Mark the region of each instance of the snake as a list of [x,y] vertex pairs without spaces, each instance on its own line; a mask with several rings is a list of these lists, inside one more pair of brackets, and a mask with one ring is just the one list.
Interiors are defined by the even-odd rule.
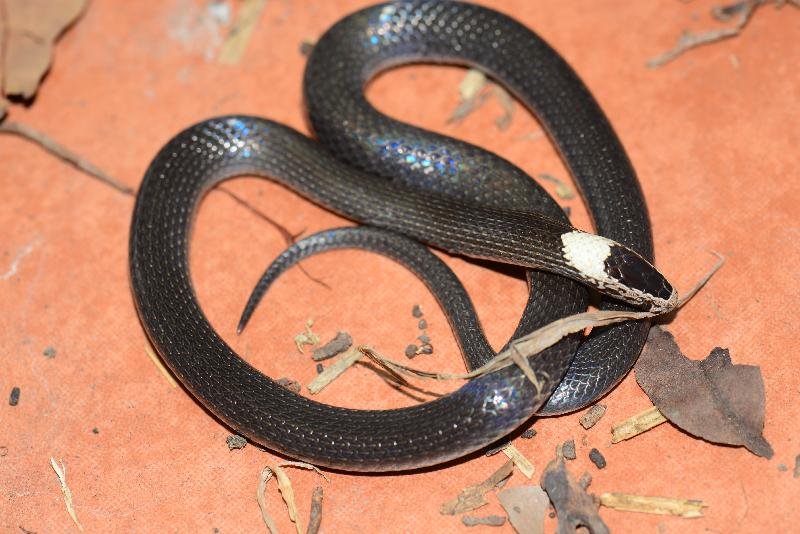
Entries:
[[[643,347],[650,324],[639,320],[591,331],[591,336],[570,335],[529,359],[536,383],[513,365],[473,378],[451,393],[413,406],[388,410],[351,409],[327,405],[292,392],[245,362],[212,327],[197,301],[189,269],[189,245],[195,214],[204,194],[224,180],[243,175],[264,177],[291,189],[307,199],[363,226],[352,229],[332,229],[297,243],[284,266],[310,253],[348,245],[386,253],[418,273],[446,308],[465,311],[463,287],[446,268],[435,266],[424,244],[455,255],[524,267],[531,295],[512,339],[567,315],[584,311],[592,294],[602,293],[602,309],[635,308],[663,312],[674,308],[678,294],[654,265],[651,229],[642,191],[626,152],[601,108],[569,64],[537,34],[509,16],[482,6],[454,1],[411,0],[366,7],[337,21],[316,43],[306,65],[303,88],[306,108],[316,141],[279,122],[248,115],[231,115],[206,119],[179,132],[161,148],[147,169],[137,193],[129,236],[129,264],[132,293],[143,329],[157,352],[188,392],[221,421],[242,436],[278,453],[323,467],[360,472],[408,470],[437,465],[467,456],[508,435],[536,414],[569,411],[604,394],[625,375]],[[379,73],[402,63],[447,63],[482,69],[533,112],[559,152],[590,210],[596,234],[575,229],[559,207],[535,181],[508,161],[479,147],[420,129],[385,116],[368,102],[363,89]],[[492,357],[469,332],[456,335],[471,368]]]

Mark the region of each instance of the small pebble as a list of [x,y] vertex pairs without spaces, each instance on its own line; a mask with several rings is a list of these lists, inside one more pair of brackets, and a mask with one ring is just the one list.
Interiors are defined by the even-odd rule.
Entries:
[[243,437],[238,435],[233,434],[226,437],[226,443],[229,449],[229,450],[240,449],[244,448],[247,444],[247,440]]
[[422,354],[431,354],[433,353],[433,349],[432,345],[428,344],[421,346],[418,353]]
[[411,344],[406,347],[405,352],[405,356],[409,358],[414,358],[417,354],[418,348],[415,344]]
[[597,448],[592,448],[589,454],[590,460],[596,465],[598,469],[602,469],[606,467],[606,460]]
[[800,455],[797,455],[795,459],[795,465],[793,473],[793,477],[796,478],[800,478]]
[[788,466],[782,463],[779,463],[777,467],[778,471],[784,472],[788,471]]
[[0,457],[3,457],[7,455],[8,453],[8,448],[5,446],[0,446]]
[[316,372],[319,374],[323,373],[325,368],[324,365],[321,363],[317,363],[316,368]]
[[11,406],[15,406],[18,404],[20,395],[20,388],[18,387],[13,387],[10,394],[9,401],[9,405]]
[[428,325],[426,320],[424,319],[420,319],[418,323],[418,328],[421,330],[423,330],[427,329]]
[[428,335],[424,333],[417,337],[417,339],[423,344],[428,344],[430,343],[430,339]]
[[519,436],[525,439],[530,439],[534,437],[537,433],[536,429],[530,428],[526,430]]
[[415,304],[412,309],[412,314],[415,318],[419,318],[422,317],[423,313],[421,308],[419,304]]
[[572,439],[564,442],[562,446],[562,452],[563,456],[567,459],[572,460],[576,459],[576,452],[575,441]]
[[54,358],[56,355],[56,350],[53,346],[49,346],[44,349],[43,354],[45,357],[50,358]]
[[97,435],[98,434],[100,433],[99,429],[97,427],[93,427],[95,428],[92,428],[92,433]]
[[309,40],[303,40],[300,44],[299,49],[300,53],[305,57],[309,56],[313,50],[315,43]]
[[295,393],[299,393],[301,389],[301,384],[295,380],[285,377],[277,379],[276,381],[278,384]]

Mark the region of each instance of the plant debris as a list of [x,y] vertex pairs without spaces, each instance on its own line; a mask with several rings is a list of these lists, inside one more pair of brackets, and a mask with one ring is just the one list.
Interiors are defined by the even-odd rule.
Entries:
[[50,462],[52,468],[55,472],[58,478],[63,496],[65,501],[66,509],[73,521],[80,531],[84,530],[77,517],[74,507],[72,493],[66,482],[66,470],[63,461],[59,463],[55,459],[51,457]]
[[554,176],[547,173],[540,173],[538,176],[539,179],[555,184],[555,192],[558,198],[565,200],[569,200],[574,199],[576,195],[573,189],[565,182]]
[[513,461],[515,465],[526,478],[531,479],[535,473],[535,469],[532,463],[512,444],[509,444],[501,450],[507,457]]
[[0,133],[8,133],[18,135],[39,145],[46,151],[91,176],[110,186],[118,191],[130,196],[134,195],[134,189],[120,182],[78,154],[62,146],[47,135],[24,124],[13,122],[0,123]]
[[309,525],[305,534],[317,534],[321,525],[322,513],[323,488],[319,486],[314,488],[312,493],[310,509]]
[[462,524],[468,527],[477,526],[501,526],[505,524],[506,518],[502,516],[495,515],[483,516],[485,517],[465,516],[462,517]]
[[763,381],[759,367],[739,364],[733,366],[728,349],[715,348],[704,361],[691,361],[683,355],[669,332],[655,326],[650,332],[647,343],[635,367],[636,380],[664,416],[685,431],[712,442],[743,446],[758,456],[772,458],[773,449],[763,436],[765,399]]
[[668,420],[660,412],[657,407],[653,406],[645,411],[635,415],[623,421],[612,425],[612,443],[617,443],[621,441],[629,439],[661,424]]
[[324,345],[314,349],[311,356],[314,361],[320,361],[331,358],[345,351],[351,347],[353,342],[352,337],[346,332],[340,330],[333,339]]
[[598,514],[598,508],[591,495],[587,494],[568,472],[565,466],[562,455],[558,454],[556,458],[549,463],[542,475],[540,483],[542,487],[546,492],[556,511],[558,518],[558,534],[574,533],[576,528],[580,526],[587,527],[592,534],[609,534],[609,530]]
[[498,498],[516,532],[520,534],[544,534],[544,518],[550,503],[548,496],[540,486],[518,486],[513,488],[505,489],[498,494]]
[[486,102],[491,95],[495,97],[503,110],[503,114],[494,121],[500,131],[507,129],[511,122],[513,115],[513,100],[507,91],[503,88],[493,84],[489,84],[486,75],[481,70],[469,68],[458,88],[461,101],[448,119],[447,124],[458,124]]
[[318,374],[307,386],[308,391],[312,394],[318,393],[341,374],[358,361],[364,356],[364,352],[358,348],[351,350],[344,354],[339,356],[332,364],[325,368],[323,372]]
[[482,483],[464,488],[457,497],[442,505],[440,513],[444,515],[456,515],[476,509],[488,503],[485,498],[485,494],[493,489],[502,487],[513,472],[514,466],[513,462],[509,460]]
[[588,430],[592,427],[602,418],[606,411],[607,406],[600,404],[596,404],[591,407],[586,413],[582,415],[580,419],[580,423],[583,428]]
[[598,469],[602,469],[606,467],[607,464],[605,459],[598,449],[592,448],[589,453],[589,459],[595,464]]
[[574,439],[571,439],[564,442],[561,449],[563,454],[564,458],[569,460],[573,460],[577,458],[576,451],[576,447]]
[[305,462],[285,461],[273,467],[268,465],[263,468],[260,474],[258,487],[256,496],[263,520],[269,531],[273,534],[277,534],[277,529],[274,522],[267,509],[265,493],[266,485],[274,473],[277,482],[279,491],[287,507],[288,514],[290,519],[295,525],[297,534],[302,534],[305,530],[300,519],[295,501],[294,492],[291,482],[283,467],[294,467],[312,470],[321,476],[327,481],[329,481],[327,477],[316,467]]
[[223,44],[218,57],[219,62],[225,64],[237,64],[241,59],[252,36],[252,34],[260,18],[262,12],[267,2],[266,0],[244,0]]
[[737,22],[731,27],[697,33],[684,30],[675,45],[672,49],[646,62],[649,68],[657,68],[676,58],[688,50],[707,44],[713,43],[739,35],[750,20],[757,8],[771,2],[779,8],[788,3],[800,8],[800,0],[742,0],[726,6],[717,6],[712,11],[712,15],[719,20],[726,21],[738,14]]
[[600,497],[600,505],[618,510],[665,515],[670,515],[688,518],[703,517],[702,509],[708,505],[699,500],[690,500],[659,497],[642,496],[622,493],[603,493]]
[[313,319],[307,319],[304,331],[294,337],[294,342],[299,352],[303,354],[303,345],[315,345],[319,344],[320,340],[319,336],[310,329],[314,323]]
[[10,393],[9,400],[9,405],[12,406],[17,406],[17,405],[19,401],[21,391],[20,388],[15,386],[16,387],[13,387]]
[[226,443],[229,449],[229,450],[242,449],[247,445],[247,441],[244,437],[234,434],[230,434],[226,439]]
[[161,373],[167,380],[171,384],[173,388],[178,388],[178,383],[169,371],[164,365],[160,358],[157,356],[149,344],[145,346],[145,352]]

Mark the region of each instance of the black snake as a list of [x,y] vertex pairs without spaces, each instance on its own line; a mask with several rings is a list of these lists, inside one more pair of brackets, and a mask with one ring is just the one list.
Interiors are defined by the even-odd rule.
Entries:
[[[569,411],[597,398],[620,380],[638,355],[646,337],[648,322],[631,322],[594,331],[587,340],[571,336],[529,360],[544,388],[537,391],[515,366],[474,379],[450,395],[414,407],[385,411],[353,410],[324,405],[291,392],[248,365],[215,333],[196,301],[189,274],[188,245],[193,216],[204,192],[224,179],[243,174],[265,176],[346,217],[373,227],[362,231],[333,230],[300,242],[288,258],[349,244],[391,253],[393,246],[412,268],[419,260],[423,277],[447,308],[466,310],[449,271],[430,267],[425,251],[397,233],[453,253],[528,267],[531,297],[514,336],[519,336],[553,320],[586,309],[588,285],[632,304],[657,311],[672,308],[678,295],[653,267],[650,225],[636,176],[621,144],[600,108],[568,64],[538,36],[511,18],[477,5],[430,0],[389,3],[361,10],[336,23],[317,43],[307,65],[304,89],[311,124],[323,147],[284,125],[249,116],[218,117],[193,125],[169,141],[149,166],[138,193],[130,234],[130,267],[134,297],[145,331],[165,362],[195,397],[237,432],[276,451],[320,465],[358,471],[400,470],[440,463],[478,449],[511,432],[543,406],[546,413]],[[504,85],[535,113],[561,154],[587,202],[600,237],[573,229],[560,209],[531,179],[505,160],[474,146],[436,135],[387,118],[372,108],[363,95],[363,86],[378,71],[407,62],[434,62],[478,66]],[[493,353],[477,346],[476,335],[457,335],[471,367],[486,361]],[[619,301],[609,300],[603,307],[621,307]]]

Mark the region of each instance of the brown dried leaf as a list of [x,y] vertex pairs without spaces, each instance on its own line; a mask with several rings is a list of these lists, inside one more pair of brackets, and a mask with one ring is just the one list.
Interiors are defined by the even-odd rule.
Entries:
[[563,457],[560,455],[549,463],[542,475],[540,483],[556,510],[558,518],[558,534],[573,534],[578,526],[587,527],[592,534],[609,534],[609,530],[598,514],[598,507],[591,495],[587,494],[568,472],[563,461]]
[[763,436],[765,398],[764,386],[759,367],[748,365],[732,365],[728,349],[714,348],[705,360],[693,361],[684,356],[670,333],[655,326],[651,331],[646,345],[635,367],[636,380],[665,417],[685,431],[709,441],[731,445],[744,446],[757,455],[771,459],[773,452],[772,448]]
[[476,509],[487,504],[484,494],[497,487],[507,479],[512,474],[514,466],[513,461],[509,460],[486,480],[480,484],[464,488],[457,497],[442,505],[440,513],[444,515],[455,515]]
[[517,534],[544,534],[544,518],[550,502],[547,495],[540,486],[519,486],[504,490],[498,494],[498,498]]
[[57,2],[50,0],[4,0],[3,7],[6,17],[0,33],[5,45],[5,54],[2,67],[3,95],[18,95],[26,99],[31,98],[35,93],[42,77],[50,66],[53,42],[81,13],[86,5],[86,0],[61,0]]

